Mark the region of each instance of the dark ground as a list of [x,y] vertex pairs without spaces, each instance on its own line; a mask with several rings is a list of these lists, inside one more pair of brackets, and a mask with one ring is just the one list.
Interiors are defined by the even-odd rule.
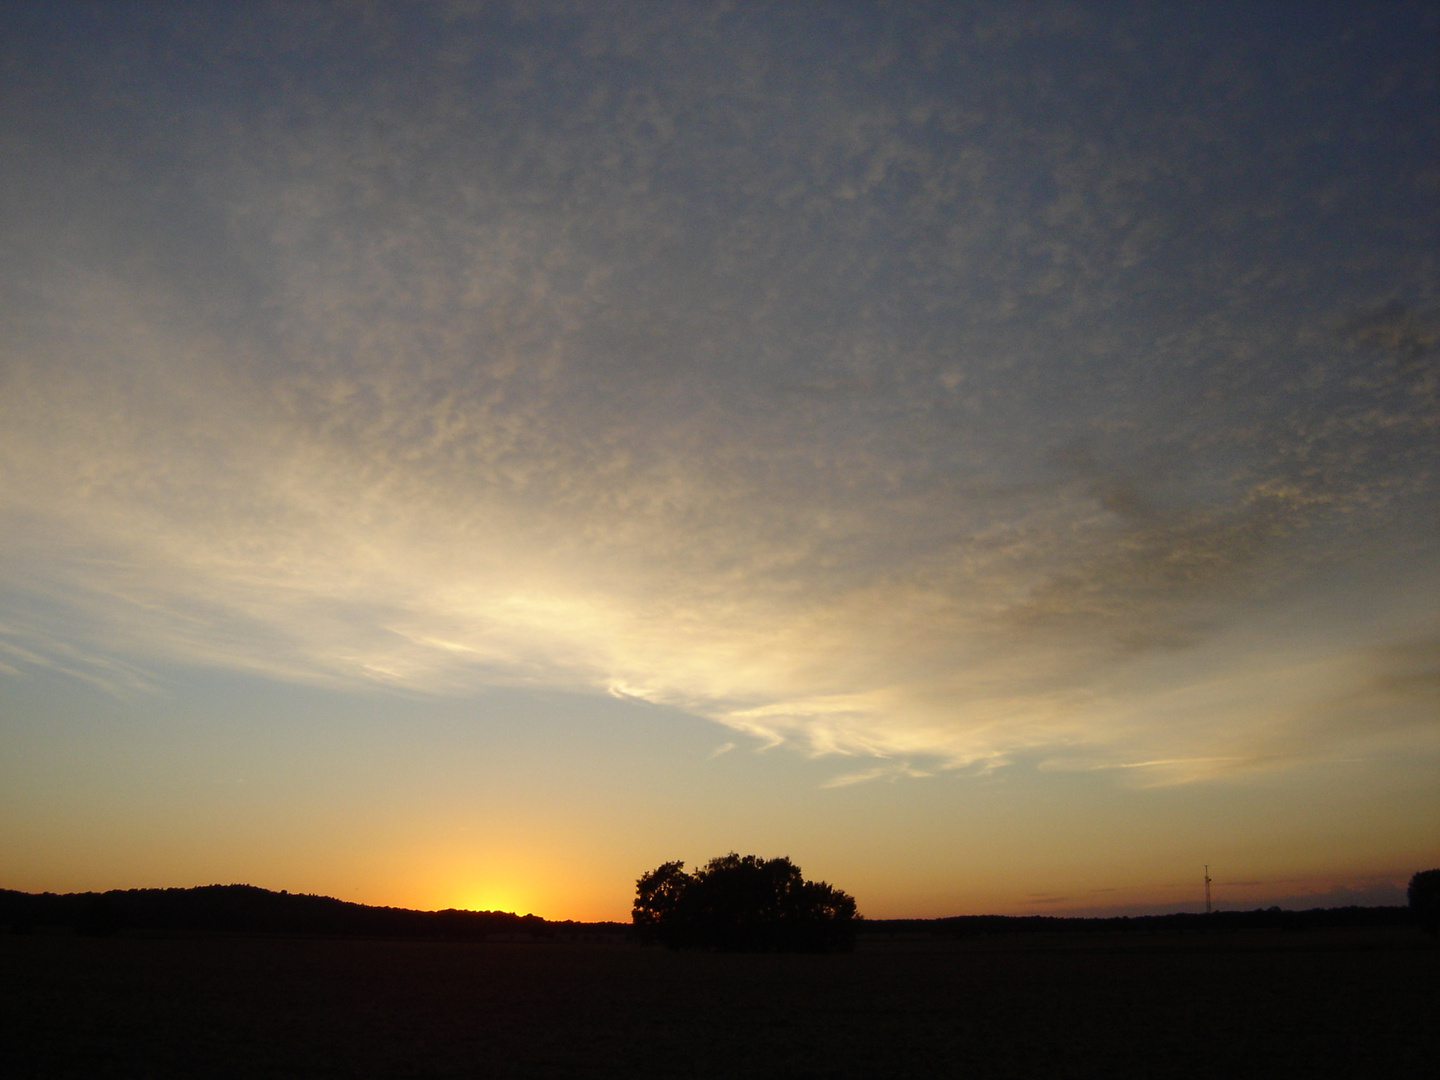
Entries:
[[202,1076],[451,1077],[804,1077],[1419,1076],[1440,1060],[1440,946],[1411,928],[1136,935],[1005,935],[958,941],[865,939],[854,954],[805,956],[674,953],[623,945],[464,943],[252,937],[87,937],[44,933],[0,937],[0,1073],[7,1077]]

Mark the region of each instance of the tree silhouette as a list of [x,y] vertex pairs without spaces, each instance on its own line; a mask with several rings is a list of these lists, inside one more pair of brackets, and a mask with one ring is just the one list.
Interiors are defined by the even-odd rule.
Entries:
[[731,853],[713,859],[693,874],[685,874],[683,862],[668,862],[638,878],[632,917],[642,942],[663,944],[673,948],[696,947],[727,951],[786,951],[819,952],[853,948],[856,908],[854,898],[826,883],[805,880],[800,869],[787,858],[765,859]]
[[1432,935],[1440,934],[1440,868],[1414,873],[1407,890],[1407,896],[1410,909],[1415,922],[1424,930]]
[[684,862],[668,862],[642,876],[637,882],[637,895],[632,908],[632,919],[642,943],[647,944],[661,943],[676,944],[672,939],[676,933],[680,919],[680,905],[688,889],[696,879],[683,871]]

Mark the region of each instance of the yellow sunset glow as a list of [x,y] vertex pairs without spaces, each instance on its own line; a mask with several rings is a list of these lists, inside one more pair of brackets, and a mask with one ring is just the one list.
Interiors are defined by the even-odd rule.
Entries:
[[1097,5],[793,5],[518,5],[234,5],[223,30],[170,5],[18,5],[0,63],[0,731],[0,886],[43,890],[243,882],[391,905],[626,919],[636,876],[665,860],[745,852],[792,858],[880,915],[1194,907],[1196,867],[1216,866],[1217,895],[1399,902],[1407,875],[1435,861],[1440,802],[1440,295],[1435,288],[1434,84],[1415,5],[1240,30],[1205,6],[1142,16]]

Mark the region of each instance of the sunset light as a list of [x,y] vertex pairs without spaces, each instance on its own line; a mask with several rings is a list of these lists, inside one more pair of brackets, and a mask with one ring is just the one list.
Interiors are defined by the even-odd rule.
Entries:
[[36,893],[242,883],[369,904],[628,921],[638,875],[665,862],[753,852],[844,887],[867,918],[1203,911],[1205,865],[1222,906],[1402,905],[1410,875],[1440,861],[1440,162],[1433,12],[1425,5],[458,3],[11,4],[0,20],[0,887]]

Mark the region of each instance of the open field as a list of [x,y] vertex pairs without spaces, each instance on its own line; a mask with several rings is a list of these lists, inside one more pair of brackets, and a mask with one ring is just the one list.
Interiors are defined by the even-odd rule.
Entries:
[[1037,934],[954,941],[864,940],[855,954],[812,956],[680,954],[625,945],[463,943],[246,937],[80,937],[42,934],[0,937],[0,1072],[9,1077],[186,1076],[486,1077],[1305,1076],[1421,1075],[1440,1055],[1440,947],[1411,929],[1048,938]]

